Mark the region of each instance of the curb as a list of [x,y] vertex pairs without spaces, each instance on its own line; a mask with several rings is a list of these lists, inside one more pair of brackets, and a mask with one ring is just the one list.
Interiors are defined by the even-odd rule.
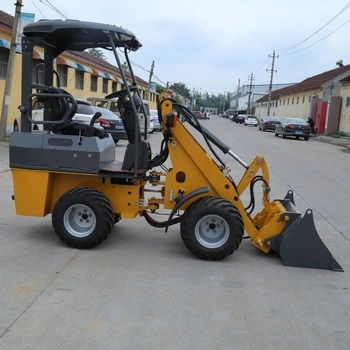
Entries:
[[318,135],[314,137],[312,137],[312,141],[313,140],[320,142],[326,143],[342,147],[349,148],[350,148],[350,139],[348,138],[336,138],[329,136]]

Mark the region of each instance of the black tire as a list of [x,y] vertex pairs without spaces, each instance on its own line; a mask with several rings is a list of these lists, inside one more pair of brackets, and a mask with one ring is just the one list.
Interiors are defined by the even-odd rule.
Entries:
[[114,139],[114,143],[117,144],[119,143],[119,139]]
[[304,137],[304,140],[307,141],[309,140],[309,137]]
[[275,129],[275,137],[278,137],[279,136],[277,131]]
[[220,197],[204,197],[191,204],[186,210],[182,218],[181,225],[181,237],[186,247],[196,256],[205,260],[220,260],[233,253],[239,246],[242,240],[244,229],[243,221],[241,215],[236,207],[229,201]]
[[75,248],[84,249],[92,248],[103,242],[109,235],[114,224],[115,218],[115,214],[109,201],[105,195],[92,188],[84,187],[78,187],[63,194],[56,204],[52,213],[52,224],[56,234],[60,239],[68,245]]
[[286,137],[286,136],[283,129],[282,128],[281,134],[281,136],[284,140]]

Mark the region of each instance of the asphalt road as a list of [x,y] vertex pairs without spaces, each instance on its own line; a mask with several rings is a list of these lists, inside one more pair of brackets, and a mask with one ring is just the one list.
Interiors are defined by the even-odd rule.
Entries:
[[[68,248],[55,237],[50,217],[38,218],[16,216],[13,203],[11,174],[6,163],[7,145],[0,142],[0,349],[221,349],[350,349],[350,306],[349,251],[350,245],[349,192],[350,154],[343,151],[341,147],[314,141],[286,140],[274,137],[273,133],[259,131],[254,127],[246,127],[218,117],[202,122],[229,145],[233,151],[249,164],[258,152],[264,155],[269,166],[273,198],[282,198],[289,189],[293,189],[297,207],[302,211],[312,208],[318,233],[346,272],[284,267],[278,255],[265,255],[245,240],[233,255],[220,262],[199,261],[189,253],[181,241],[178,225],[171,227],[168,232],[151,227],[142,218],[120,221],[114,228],[111,236],[100,247],[90,250],[79,250]],[[222,158],[230,165],[232,177],[238,181],[244,170],[227,154]],[[158,151],[159,132],[150,136],[153,151]],[[117,145],[117,155],[122,155],[126,143],[122,141]]]

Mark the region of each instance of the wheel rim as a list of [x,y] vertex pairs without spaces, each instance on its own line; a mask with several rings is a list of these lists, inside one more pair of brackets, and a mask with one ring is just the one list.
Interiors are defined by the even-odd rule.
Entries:
[[78,238],[85,237],[91,234],[94,230],[96,226],[96,217],[94,213],[88,206],[81,204],[77,204],[69,207],[65,213],[63,218],[65,227],[69,233],[73,236]]
[[197,223],[195,227],[195,236],[198,242],[204,247],[213,249],[218,248],[225,244],[229,238],[230,232],[228,223],[221,217],[216,215],[206,215],[200,219]]

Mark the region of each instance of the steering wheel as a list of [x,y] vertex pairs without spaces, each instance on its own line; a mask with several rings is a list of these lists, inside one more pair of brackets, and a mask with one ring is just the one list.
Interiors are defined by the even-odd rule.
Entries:
[[[123,89],[112,93],[104,97],[107,99],[115,98],[116,97],[120,97],[122,98],[127,95],[127,89]],[[129,89],[130,92],[136,91],[137,90],[137,86],[130,86]]]

